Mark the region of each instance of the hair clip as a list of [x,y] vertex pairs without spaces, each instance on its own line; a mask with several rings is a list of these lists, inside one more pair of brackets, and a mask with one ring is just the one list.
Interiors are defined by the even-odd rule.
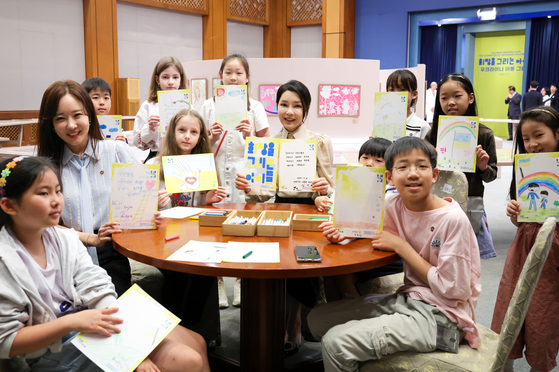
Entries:
[[0,199],[4,197],[5,195],[5,187],[7,182],[7,178],[10,174],[12,169],[16,166],[18,162],[22,161],[25,157],[19,156],[14,158],[10,162],[6,164],[6,168],[0,172],[1,177],[0,180]]

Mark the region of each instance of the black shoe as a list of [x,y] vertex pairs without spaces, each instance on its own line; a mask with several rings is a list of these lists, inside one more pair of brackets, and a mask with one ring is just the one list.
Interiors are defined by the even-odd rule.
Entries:
[[300,345],[296,345],[292,342],[288,341],[284,343],[284,357],[289,357],[295,354],[299,351],[300,347]]
[[514,139],[511,137],[510,137],[506,140],[511,141]]

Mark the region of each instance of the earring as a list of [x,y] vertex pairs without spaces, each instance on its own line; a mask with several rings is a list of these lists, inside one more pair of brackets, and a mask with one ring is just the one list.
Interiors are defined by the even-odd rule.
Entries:
[[52,129],[55,134],[56,132],[54,126]]

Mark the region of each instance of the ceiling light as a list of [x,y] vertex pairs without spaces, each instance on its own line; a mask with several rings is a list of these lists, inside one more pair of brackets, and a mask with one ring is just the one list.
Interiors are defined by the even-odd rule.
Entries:
[[483,8],[478,10],[477,13],[478,18],[483,21],[490,20],[495,20],[496,18],[496,8],[494,7],[492,8]]

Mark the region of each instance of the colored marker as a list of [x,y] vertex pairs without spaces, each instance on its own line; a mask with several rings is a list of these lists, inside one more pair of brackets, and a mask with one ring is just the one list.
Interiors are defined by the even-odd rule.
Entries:
[[169,241],[175,239],[180,238],[180,235],[176,235],[168,237],[167,238],[166,236],[165,241]]
[[254,251],[250,251],[241,257],[244,259],[245,259],[249,257],[253,252]]

